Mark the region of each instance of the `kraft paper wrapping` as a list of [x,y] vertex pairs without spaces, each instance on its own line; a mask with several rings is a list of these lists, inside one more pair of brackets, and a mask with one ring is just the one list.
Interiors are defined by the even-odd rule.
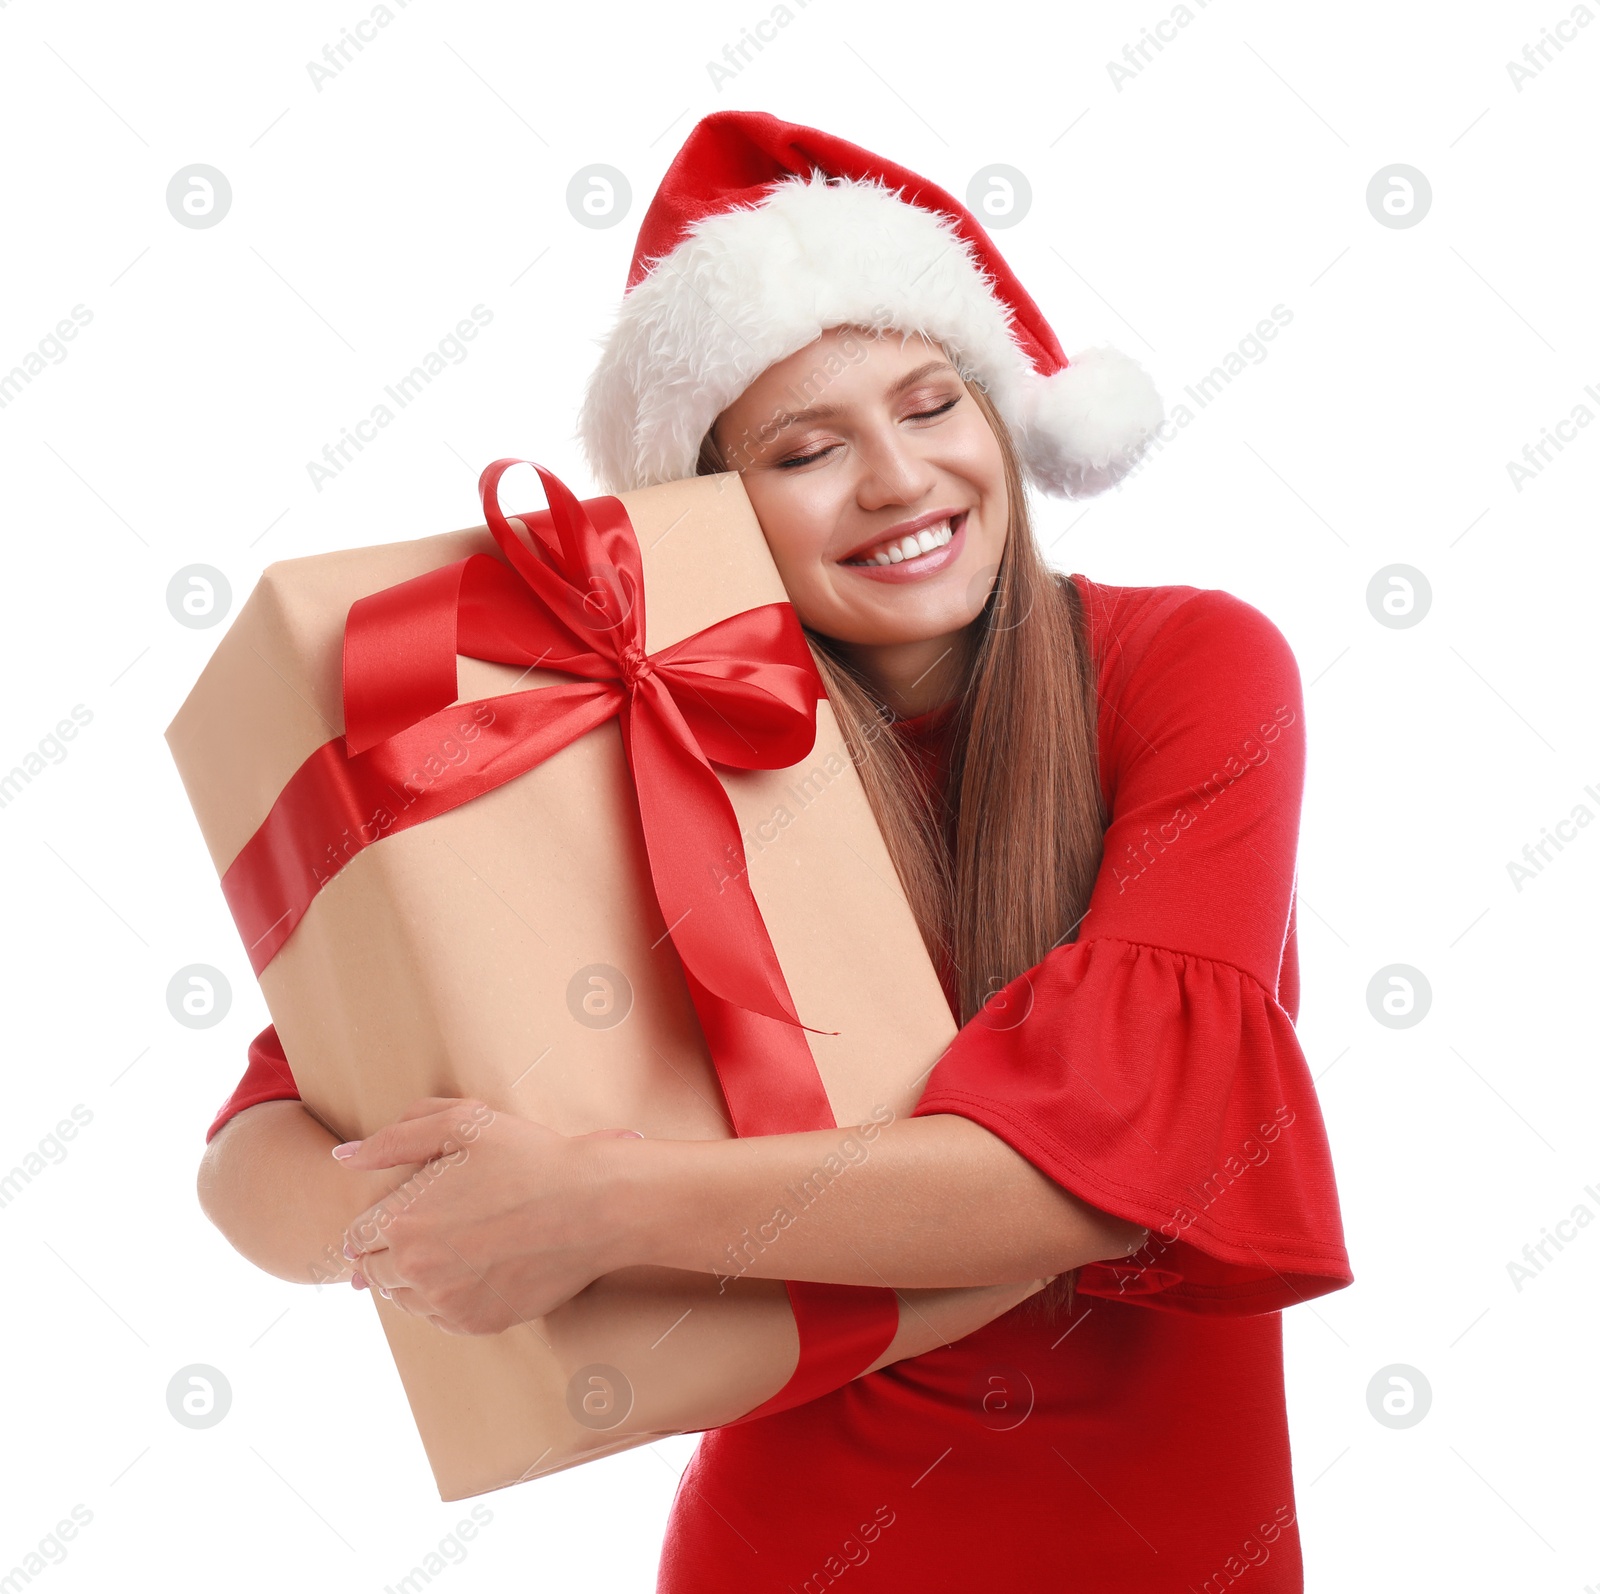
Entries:
[[[615,718],[503,787],[360,851],[324,887],[259,982],[306,1106],[342,1139],[364,1137],[423,1095],[470,1095],[568,1134],[625,1125],[657,1138],[714,1139],[733,1133],[680,967],[651,889],[633,788]],[[486,1337],[449,1336],[371,1293],[443,1501],[462,1499],[669,1435],[731,1422],[779,1391],[795,1367],[799,1342],[782,1282],[637,1267],[604,1278],[547,1318]],[[907,1114],[956,1027],[829,704],[821,701],[813,752],[786,771],[718,771],[740,821],[753,890],[801,1019],[838,1035],[805,1034],[839,1125]],[[343,728],[340,665],[344,619],[354,600],[475,552],[503,558],[486,527],[279,562],[267,567],[165,734],[220,877],[302,761]],[[738,476],[725,474],[621,495],[642,548],[648,653],[785,593]],[[1039,1280],[1005,1286],[899,1292],[901,1327],[880,1366],[972,1333],[1041,1287]],[[571,679],[461,656],[459,702]],[[822,1200],[844,1166],[799,1190],[773,1191],[773,1208]]]

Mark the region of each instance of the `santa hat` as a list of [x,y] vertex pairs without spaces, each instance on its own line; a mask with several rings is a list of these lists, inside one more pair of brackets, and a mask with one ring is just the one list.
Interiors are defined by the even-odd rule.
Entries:
[[973,215],[947,191],[842,139],[762,113],[725,110],[700,120],[671,164],[642,222],[622,306],[585,393],[578,434],[603,491],[625,492],[695,474],[702,439],[716,419],[765,370],[839,325],[918,333],[941,345],[965,377],[981,382],[1014,434],[1027,478],[1044,492],[1078,498],[1109,488],[1134,465],[1165,412],[1152,381],[1136,361],[1107,346],[1067,358],[1047,322]]

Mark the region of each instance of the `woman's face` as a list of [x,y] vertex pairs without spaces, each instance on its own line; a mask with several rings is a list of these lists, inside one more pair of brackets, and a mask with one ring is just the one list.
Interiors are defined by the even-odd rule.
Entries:
[[1000,445],[986,418],[939,347],[919,336],[875,335],[843,326],[766,370],[716,421],[712,434],[729,469],[739,471],[791,600],[804,625],[862,651],[933,642],[965,629],[980,614],[995,580],[1005,540],[1009,508]]

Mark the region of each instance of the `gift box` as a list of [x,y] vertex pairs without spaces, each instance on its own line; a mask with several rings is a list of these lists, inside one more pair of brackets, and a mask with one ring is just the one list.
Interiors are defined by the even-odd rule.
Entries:
[[[165,734],[306,1106],[341,1139],[362,1138],[426,1095],[472,1096],[570,1135],[620,1125],[687,1141],[852,1125],[862,1158],[879,1128],[910,1110],[956,1026],[759,525],[735,473],[580,502],[538,465],[548,508],[507,519],[498,504],[502,459],[482,474],[484,524],[435,536],[284,561],[267,567]],[[743,1259],[783,1240],[774,1233],[729,1235],[721,1273],[634,1267],[600,1279],[556,1312],[493,1336],[450,1336],[370,1292],[443,1501],[463,1499],[654,1439],[783,1410],[877,1365],[954,1341],[1007,1310],[1043,1283],[904,1292],[748,1278]],[[772,1200],[792,1214],[850,1175],[847,1155]]]

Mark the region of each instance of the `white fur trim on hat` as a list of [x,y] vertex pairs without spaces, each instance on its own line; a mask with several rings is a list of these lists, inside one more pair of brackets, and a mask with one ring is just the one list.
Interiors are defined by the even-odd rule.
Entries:
[[1089,349],[1053,375],[1041,374],[1012,337],[1013,311],[997,297],[950,218],[899,200],[882,182],[835,179],[815,174],[781,180],[758,205],[726,210],[693,223],[683,241],[626,294],[585,394],[577,431],[601,489],[615,494],[694,475],[703,437],[720,414],[769,367],[815,341],[828,328],[847,325],[920,334],[942,346],[966,378],[979,380],[1013,431],[1026,475],[1041,491],[1080,498],[1112,486],[1136,462],[1165,411],[1151,379],[1135,361],[1111,348]]

